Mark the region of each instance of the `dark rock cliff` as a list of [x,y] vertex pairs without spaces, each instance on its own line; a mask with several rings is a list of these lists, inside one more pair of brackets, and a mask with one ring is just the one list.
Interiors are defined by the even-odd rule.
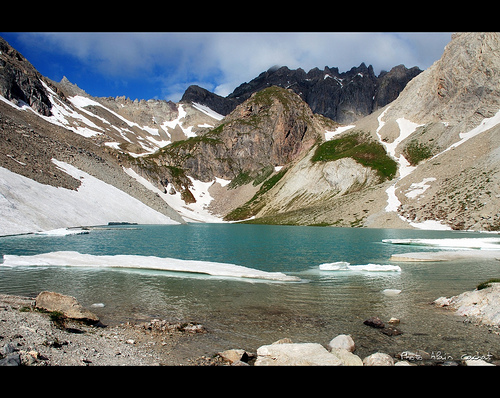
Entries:
[[9,46],[4,39],[0,37],[0,94],[7,99],[19,103],[26,103],[34,110],[44,116],[51,116],[51,104],[45,88],[41,82],[42,77],[38,71],[16,50]]
[[399,94],[410,80],[422,71],[417,67],[408,69],[403,65],[399,65],[393,68],[388,72],[384,71],[376,76],[371,65],[367,67],[363,62],[360,66],[351,68],[348,72],[339,73],[338,68],[332,68],[326,67],[322,70],[315,68],[306,73],[303,69],[290,70],[287,66],[271,68],[250,81],[242,84],[226,97],[222,97],[197,86],[189,86],[181,100],[187,102],[196,102],[207,106],[225,116],[246,100],[254,93],[271,86],[275,86],[290,89],[301,97],[311,108],[314,113],[320,114],[340,123],[350,123],[393,101]]

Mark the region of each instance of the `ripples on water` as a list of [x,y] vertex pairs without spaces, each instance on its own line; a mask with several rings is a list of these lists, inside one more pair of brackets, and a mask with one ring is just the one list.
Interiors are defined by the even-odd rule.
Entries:
[[[339,333],[351,334],[358,347],[356,353],[362,357],[376,351],[395,353],[407,350],[445,351],[458,358],[462,353],[491,353],[500,358],[500,338],[486,329],[462,323],[462,319],[443,309],[436,309],[428,304],[438,297],[455,295],[474,288],[480,282],[499,275],[499,262],[494,260],[417,263],[399,263],[402,272],[321,271],[318,264],[345,261],[351,264],[390,264],[389,259],[392,254],[412,251],[433,250],[437,248],[402,246],[384,243],[383,239],[485,237],[481,234],[433,231],[359,229],[216,224],[193,224],[174,226],[139,226],[131,228],[116,227],[91,230],[88,235],[60,236],[21,236],[0,238],[0,254],[28,255],[69,250],[96,255],[124,254],[222,262],[273,272],[281,272],[301,277],[301,282],[284,283],[243,280],[151,270],[26,266],[10,267],[0,266],[0,293],[35,295],[44,290],[51,290],[74,296],[85,306],[103,302],[105,307],[92,309],[107,323],[144,320],[154,317],[173,320],[193,320],[204,324],[211,332],[208,338],[211,351],[230,348],[253,349],[287,336],[296,342],[317,342],[325,345]],[[363,321],[372,316],[387,320],[392,317],[400,318],[403,335],[390,337],[364,325]],[[401,293],[395,296],[386,296],[383,289],[399,289]]]

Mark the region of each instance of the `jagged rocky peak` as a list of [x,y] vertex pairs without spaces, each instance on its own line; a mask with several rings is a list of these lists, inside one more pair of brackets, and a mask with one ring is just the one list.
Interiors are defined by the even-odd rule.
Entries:
[[24,103],[28,104],[33,110],[45,116],[51,116],[51,103],[45,88],[41,82],[43,78],[40,74],[23,55],[10,46],[4,39],[0,37],[0,95],[9,100],[19,104]]
[[226,115],[232,111],[236,107],[237,103],[236,101],[232,101],[220,96],[205,89],[197,85],[190,85],[186,90],[183,95],[180,101],[182,103],[198,103],[206,106],[218,113],[222,115]]
[[315,67],[307,72],[300,68],[294,70],[284,66],[274,66],[263,72],[253,79],[238,86],[226,97],[222,97],[196,86],[190,86],[181,100],[200,103],[208,106],[225,116],[232,111],[236,106],[249,98],[252,94],[268,87],[275,86],[290,89],[302,98],[311,108],[314,113],[320,114],[341,123],[350,123],[364,116],[394,100],[410,80],[422,71],[417,67],[408,69],[402,65],[395,67],[389,72],[383,72],[377,78],[372,66],[361,63],[360,65],[340,74],[338,68],[325,66],[323,70]]

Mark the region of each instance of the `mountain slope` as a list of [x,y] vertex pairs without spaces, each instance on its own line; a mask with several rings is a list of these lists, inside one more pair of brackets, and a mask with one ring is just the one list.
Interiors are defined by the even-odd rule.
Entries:
[[149,178],[166,181],[166,191],[178,192],[186,203],[194,203],[193,191],[194,181],[223,184],[225,188],[219,191],[222,197],[217,199],[213,205],[219,206],[221,201],[232,202],[227,206],[223,206],[216,212],[221,215],[239,204],[239,187],[248,185],[245,196],[255,194],[258,186],[275,174],[282,168],[303,155],[318,141],[323,139],[326,128],[334,128],[338,125],[330,120],[313,114],[308,106],[292,91],[276,87],[271,87],[254,94],[221,121],[217,127],[201,135],[177,142],[163,148],[155,154],[136,159],[136,170],[147,171]]
[[[334,138],[348,137],[355,131],[361,131],[384,146],[389,156],[397,162],[398,170],[395,178],[356,192],[348,192],[331,200],[308,201],[302,205],[295,200],[289,211],[283,206],[280,191],[289,190],[288,196],[293,197],[307,186],[315,186],[311,179],[297,187],[296,171],[287,174],[268,194],[267,205],[256,215],[260,222],[315,224],[327,224],[344,226],[405,227],[455,229],[498,230],[500,221],[499,203],[500,199],[499,180],[500,162],[500,120],[499,105],[500,42],[498,33],[466,33],[454,35],[444,52],[442,58],[410,82],[396,100],[387,106],[356,122],[352,127]],[[310,161],[302,167],[311,170],[316,166]],[[320,185],[320,175],[314,180]],[[278,211],[279,203],[285,211]]]
[[[124,169],[128,159],[154,152],[168,140],[186,138],[186,134],[194,135],[198,131],[206,130],[218,120],[218,116],[201,107],[188,106],[182,107],[164,102],[133,102],[127,107],[121,106],[125,99],[99,99],[91,97],[65,79],[58,84],[40,75],[24,57],[0,38],[0,165],[3,175],[0,187],[2,218],[0,234],[35,232],[42,229],[93,223],[98,220],[91,215],[101,214],[99,222],[131,221],[147,223],[185,223],[184,219],[166,202],[127,174]],[[136,116],[140,124],[129,120],[121,113],[125,111],[147,117],[146,121]],[[121,197],[123,203],[128,203],[130,208],[121,207],[121,213],[116,211],[119,206],[114,205],[116,197]],[[75,167],[79,170],[72,173],[58,165],[56,160]],[[100,203],[99,211],[84,213],[96,202]],[[44,201],[44,197],[55,198],[51,207]],[[94,191],[85,186],[87,181],[94,181]],[[68,203],[73,203],[73,211],[68,211]],[[196,125],[184,125],[188,119]],[[118,103],[114,108],[105,104]],[[149,113],[144,109],[150,104]],[[87,214],[87,222],[81,214]]]

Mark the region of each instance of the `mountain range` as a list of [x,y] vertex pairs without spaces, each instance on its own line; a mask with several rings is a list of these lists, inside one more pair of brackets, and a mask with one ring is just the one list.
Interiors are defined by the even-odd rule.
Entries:
[[19,52],[0,39],[0,235],[36,232],[65,227],[104,224],[111,222],[166,223],[243,221],[260,223],[368,227],[493,230],[500,229],[499,215],[500,117],[500,37],[499,33],[455,33],[440,59],[425,71],[400,65],[375,77],[372,67],[364,64],[342,73],[335,68],[305,70],[274,66],[224,98],[195,85],[188,88],[179,103],[160,100],[133,100],[123,97],[92,97],[65,78],[57,83],[41,75]]

